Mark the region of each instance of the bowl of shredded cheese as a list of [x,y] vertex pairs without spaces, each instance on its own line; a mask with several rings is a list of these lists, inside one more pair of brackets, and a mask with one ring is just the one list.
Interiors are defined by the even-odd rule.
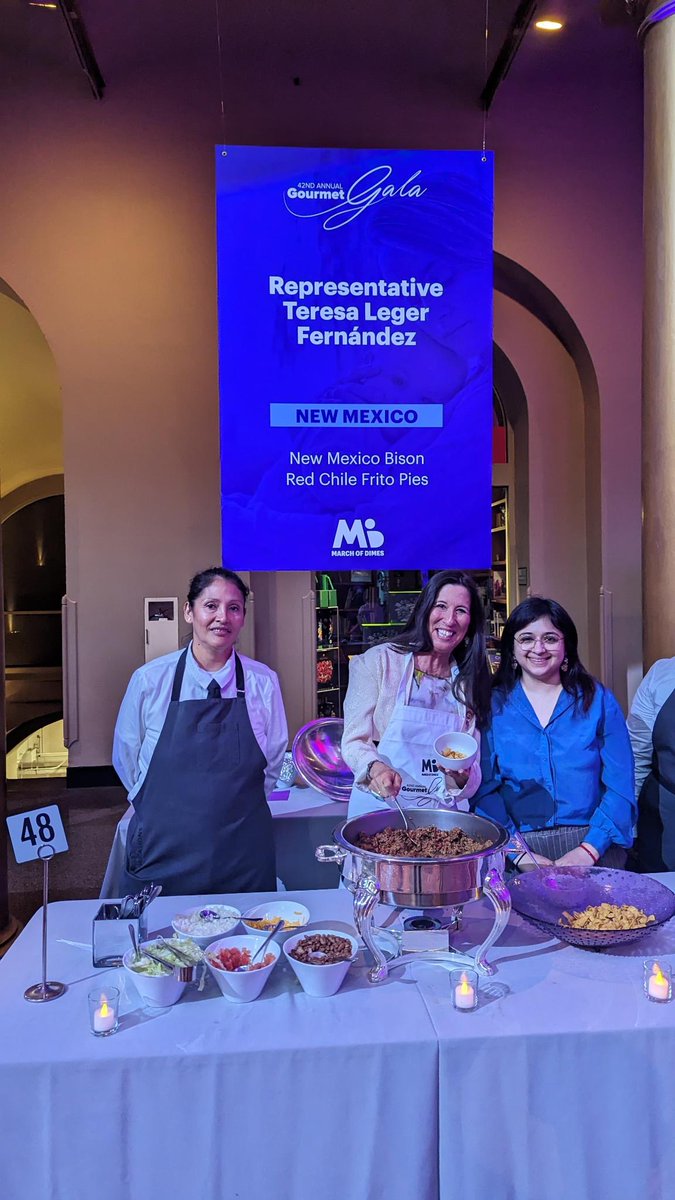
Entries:
[[308,908],[296,901],[273,900],[250,908],[243,914],[242,921],[248,933],[256,933],[267,934],[281,919],[284,923],[274,937],[278,940],[285,940],[285,935],[296,933],[307,925],[310,915]]

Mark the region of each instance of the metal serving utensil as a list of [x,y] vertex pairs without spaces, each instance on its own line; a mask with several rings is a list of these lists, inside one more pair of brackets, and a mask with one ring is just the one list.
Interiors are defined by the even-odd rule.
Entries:
[[156,940],[163,946],[177,957],[184,964],[191,967],[196,965],[185,953],[172,944],[162,935],[158,935]]
[[[175,966],[155,954],[146,947],[140,948],[136,938],[134,927],[130,923],[129,928],[130,935],[135,953],[135,957],[134,961],[138,962],[141,957],[145,956],[171,972],[178,972],[178,977],[181,982],[192,982],[194,975],[194,964],[190,963],[189,967],[187,966]],[[173,952],[175,948],[171,947],[169,949]]]
[[387,790],[379,791],[371,787],[371,792],[387,804],[393,804],[398,811],[403,823],[403,826],[406,831],[410,829],[410,823],[396,795],[391,793]]
[[277,932],[281,929],[284,924],[283,918],[280,918],[264,940],[262,944],[256,951],[252,957],[250,963],[241,965],[235,968],[236,972],[244,972],[249,970],[264,951],[269,943]]
[[134,961],[139,961],[141,954],[137,940],[134,926],[130,923],[128,927],[134,953]]
[[507,848],[508,853],[513,846],[520,854],[526,854],[531,860],[536,870],[540,871],[544,869],[544,864],[538,863],[531,849],[525,839],[519,831],[515,830],[512,835],[510,844]]

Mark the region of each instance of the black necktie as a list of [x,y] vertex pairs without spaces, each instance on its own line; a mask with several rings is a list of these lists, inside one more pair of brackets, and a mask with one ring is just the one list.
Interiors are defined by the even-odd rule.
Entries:
[[219,683],[214,679],[212,679],[207,688],[207,698],[212,699],[222,699],[221,689]]

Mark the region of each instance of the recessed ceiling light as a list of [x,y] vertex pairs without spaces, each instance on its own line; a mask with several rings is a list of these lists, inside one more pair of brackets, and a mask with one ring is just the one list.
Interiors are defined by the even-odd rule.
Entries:
[[548,32],[557,32],[563,28],[563,23],[556,19],[542,19],[535,22],[535,28]]
[[28,0],[29,6],[34,7],[39,7],[49,9],[55,9],[58,7],[56,3],[48,2],[45,0]]

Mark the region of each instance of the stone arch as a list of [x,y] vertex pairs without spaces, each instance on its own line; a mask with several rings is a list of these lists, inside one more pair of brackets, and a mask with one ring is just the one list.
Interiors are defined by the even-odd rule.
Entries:
[[[602,531],[601,484],[600,405],[597,375],[588,347],[575,321],[557,296],[536,276],[520,264],[502,254],[496,253],[494,257],[494,290],[514,301],[551,332],[570,357],[577,377],[583,406],[584,440],[582,469],[585,489],[585,563],[587,586],[587,620],[593,670],[600,673],[601,618],[600,607],[600,593],[602,582]],[[527,463],[528,422],[523,419],[522,402],[527,407],[527,399],[516,369],[498,347],[495,356],[499,369],[511,382],[502,395],[509,421],[520,429],[516,439],[516,454]],[[513,373],[519,385],[514,387]]]

